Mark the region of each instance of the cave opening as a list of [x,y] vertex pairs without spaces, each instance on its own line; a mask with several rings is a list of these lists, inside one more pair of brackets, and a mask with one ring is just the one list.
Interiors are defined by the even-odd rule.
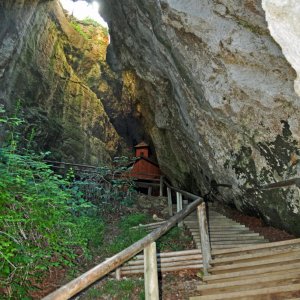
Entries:
[[99,13],[100,7],[99,3],[96,1],[90,2],[92,1],[87,1],[81,0],[77,1],[69,0],[60,0],[60,2],[64,9],[72,16],[73,16],[79,20],[83,20],[88,18],[93,20],[97,22],[102,26],[108,28],[108,25]]

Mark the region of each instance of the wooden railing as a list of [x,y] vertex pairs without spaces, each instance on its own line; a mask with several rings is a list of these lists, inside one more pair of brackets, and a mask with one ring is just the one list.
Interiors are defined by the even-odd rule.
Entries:
[[[152,195],[152,187],[159,187],[159,195],[162,196],[163,192],[163,180],[164,176],[162,175],[154,174],[150,173],[138,172],[133,173],[129,171],[125,172],[119,172],[114,173],[114,178],[126,178],[130,177],[139,179],[140,177],[145,180],[150,182],[138,182],[137,185],[148,188],[148,195]],[[43,160],[48,164],[54,169],[59,170],[63,170],[65,173],[68,169],[72,168],[75,172],[89,174],[99,174],[99,167],[90,165],[73,163],[62,162],[49,160]],[[109,175],[105,176],[107,180],[111,179]]]
[[[210,246],[207,221],[206,216],[206,209],[204,200],[200,197],[173,187],[166,183],[167,186],[169,210],[172,205],[172,199],[171,190],[175,191],[177,198],[177,213],[165,222],[159,227],[141,239],[122,251],[98,265],[42,299],[44,300],[61,300],[68,299],[75,295],[89,286],[93,283],[114,270],[143,250],[144,250],[144,267],[145,289],[145,296],[146,300],[159,300],[159,295],[156,253],[156,245],[155,241],[177,224],[180,224],[182,220],[192,212],[197,210],[201,240],[201,248],[204,274],[208,274],[208,269],[211,258],[210,250]],[[182,209],[182,195],[189,199],[194,201]],[[172,214],[172,210],[168,211]]]
[[261,186],[257,186],[253,188],[250,188],[245,191],[249,192],[252,192],[258,190],[267,190],[271,189],[286,188],[295,185],[299,188],[300,188],[300,178],[298,177],[294,178],[293,178],[281,181],[275,182]]

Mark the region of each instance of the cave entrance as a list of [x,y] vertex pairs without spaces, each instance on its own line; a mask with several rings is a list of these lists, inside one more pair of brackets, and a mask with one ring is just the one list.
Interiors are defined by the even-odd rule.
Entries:
[[79,20],[91,20],[95,21],[105,28],[108,28],[108,25],[99,13],[100,7],[99,3],[96,1],[85,1],[81,0],[77,1],[69,0],[60,0],[60,2],[62,6],[68,13],[69,14]]

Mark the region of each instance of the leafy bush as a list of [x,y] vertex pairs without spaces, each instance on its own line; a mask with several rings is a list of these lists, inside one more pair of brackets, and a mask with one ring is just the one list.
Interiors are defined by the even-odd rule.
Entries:
[[74,195],[73,198],[79,201],[88,200],[100,209],[107,207],[103,204],[111,203],[111,201],[119,202],[121,205],[130,206],[133,204],[136,194],[135,185],[133,179],[130,177],[122,176],[123,172],[128,170],[128,165],[130,164],[130,160],[126,157],[115,157],[112,166],[105,166],[99,167],[91,172],[74,171],[72,168],[68,170],[67,177],[70,180],[71,184],[70,188]]
[[6,133],[6,143],[0,147],[0,294],[5,294],[5,298],[22,299],[30,299],[28,295],[33,286],[37,284],[51,267],[57,267],[72,266],[80,256],[90,258],[92,248],[100,248],[103,242],[104,224],[100,217],[103,209],[103,202],[109,203],[113,199],[123,204],[130,204],[133,200],[133,185],[131,178],[123,178],[119,175],[127,168],[128,160],[123,157],[116,159],[113,167],[102,167],[94,174],[78,177],[72,169],[64,176],[55,174],[47,164],[43,161],[47,153],[37,154],[28,148],[34,140],[34,133],[27,140],[22,137],[22,147],[19,141],[21,136],[19,126],[24,122],[15,115],[11,117],[5,116],[5,112],[0,105],[0,124],[4,125],[0,133]]
[[[0,116],[0,122],[6,126],[8,144],[0,149],[0,294],[6,294],[5,298],[28,299],[28,291],[32,286],[50,267],[65,266],[71,266],[78,255],[89,255],[88,247],[90,243],[98,244],[102,242],[104,224],[99,219],[96,206],[82,198],[72,189],[72,183],[53,172],[43,161],[45,155],[38,155],[31,151],[18,149],[17,127],[23,122],[15,117]],[[0,113],[4,115],[4,110],[0,107]]]
[[[39,276],[39,271],[43,271],[52,266],[65,265],[71,265],[74,258],[76,247],[80,247],[86,252],[88,243],[96,234],[92,229],[95,213],[91,213],[93,206],[87,201],[77,203],[72,200],[68,182],[53,173],[45,163],[41,162],[41,157],[33,154],[27,155],[21,155],[13,152],[4,147],[0,151],[0,270],[0,277],[2,284],[21,296],[31,284],[25,278]],[[81,214],[80,219],[74,212],[90,210],[90,215]],[[101,228],[98,227],[99,232],[101,236]]]

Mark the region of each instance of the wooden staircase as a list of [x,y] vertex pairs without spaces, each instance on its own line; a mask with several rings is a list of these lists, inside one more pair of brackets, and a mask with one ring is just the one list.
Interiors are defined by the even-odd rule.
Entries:
[[190,300],[247,299],[263,300],[268,299],[272,300],[283,299],[300,299],[300,238],[292,240],[270,243],[252,245],[252,246],[234,248],[222,250],[216,250],[212,252],[212,257],[211,266],[209,270],[209,275],[203,277],[203,284],[198,287],[198,296],[191,297]]
[[[209,229],[212,251],[219,249],[224,249],[247,246],[257,244],[267,243],[268,241],[257,233],[255,233],[245,226],[238,223],[217,212],[211,205],[208,212],[209,219]],[[195,212],[186,217],[183,223],[189,230],[194,240],[195,244],[198,249],[172,252],[166,253],[157,253],[158,269],[162,272],[169,272],[190,269],[196,269],[200,270],[203,268],[201,250],[199,226],[196,213]],[[143,255],[138,255],[120,267],[119,273],[123,276],[137,274],[141,274],[144,272]],[[154,223],[137,226],[135,228],[141,227],[149,231],[151,231],[157,228],[164,223],[163,221]]]
[[[257,233],[252,231],[244,225],[236,222],[216,211],[211,204],[208,211],[208,228],[211,244],[211,248],[212,250],[242,247],[255,244],[266,243],[269,241]],[[197,247],[197,248],[201,248],[199,226],[196,212],[192,212],[184,221],[185,226],[189,229]]]

